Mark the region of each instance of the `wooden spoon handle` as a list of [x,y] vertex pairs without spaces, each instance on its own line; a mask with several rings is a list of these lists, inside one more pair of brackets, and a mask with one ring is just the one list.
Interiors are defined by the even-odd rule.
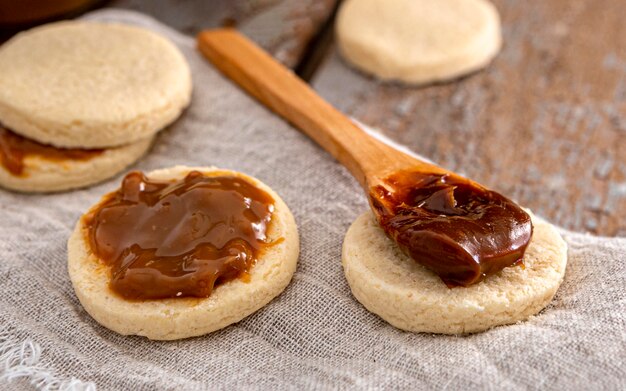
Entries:
[[367,178],[385,171],[419,165],[431,166],[406,155],[369,136],[359,128],[348,118],[325,101],[312,89],[292,72],[234,29],[218,29],[201,32],[198,36],[198,48],[216,67],[265,105],[301,130],[337,159],[342,164],[349,169],[353,176],[366,188]]

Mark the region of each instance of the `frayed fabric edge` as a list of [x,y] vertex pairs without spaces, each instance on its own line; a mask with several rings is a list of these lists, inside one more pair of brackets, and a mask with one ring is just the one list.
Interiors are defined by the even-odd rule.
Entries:
[[55,374],[53,369],[49,368],[45,363],[41,362],[42,356],[42,350],[40,345],[30,339],[19,341],[7,334],[0,334],[0,383],[6,382],[10,383],[15,380],[21,379],[25,380],[36,389],[40,390],[51,391],[55,390],[64,391],[96,391],[96,385],[92,382],[85,382],[73,377],[69,379],[60,377]]

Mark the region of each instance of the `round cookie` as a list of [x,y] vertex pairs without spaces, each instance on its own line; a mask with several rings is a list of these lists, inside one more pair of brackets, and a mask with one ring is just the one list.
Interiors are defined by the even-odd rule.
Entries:
[[345,275],[355,297],[371,312],[378,315],[395,327],[412,332],[427,332],[449,334],[463,334],[483,331],[495,326],[514,323],[525,319],[537,313],[549,303],[563,280],[567,259],[567,246],[554,227],[543,220],[531,215],[534,226],[534,233],[524,257],[524,266],[507,267],[498,273],[474,285],[449,289],[437,275],[406,256],[378,225],[372,213],[368,211],[357,218],[348,231],[344,240],[342,258]]
[[86,160],[73,160],[69,159],[61,161],[51,160],[35,155],[27,155],[24,160],[24,174],[17,176],[9,172],[4,166],[0,164],[0,186],[13,190],[24,192],[37,192],[41,193],[61,191],[90,186],[114,176],[139,159],[148,151],[155,137],[151,137],[123,146],[105,149],[101,153]]
[[0,47],[0,122],[17,133],[41,143],[68,148],[98,148],[118,146],[148,138],[175,120],[189,103],[191,94],[191,79],[189,67],[179,50],[168,40],[148,30],[124,25],[69,21],[44,25],[19,34]]
[[172,340],[202,335],[222,328],[239,321],[263,307],[283,291],[290,281],[295,271],[299,254],[299,239],[295,221],[288,207],[274,191],[260,181],[238,172],[205,167],[196,168],[178,166],[151,172],[146,175],[154,179],[180,179],[193,170],[209,173],[233,175],[247,179],[272,196],[275,202],[275,209],[268,238],[275,240],[282,237],[282,241],[266,249],[249,272],[249,282],[236,279],[217,286],[208,298],[179,298],[141,301],[127,301],[112,293],[109,287],[109,269],[92,255],[84,236],[82,218],[78,223],[68,242],[68,270],[75,292],[86,311],[97,321],[104,326],[123,335],[140,335],[156,340]]
[[396,80],[411,84],[421,84],[452,79],[485,67],[499,52],[502,40],[499,15],[495,7],[488,0],[395,0],[391,1],[369,0],[345,0],[337,16],[336,26],[339,48],[343,57],[360,70],[374,75],[383,80]]

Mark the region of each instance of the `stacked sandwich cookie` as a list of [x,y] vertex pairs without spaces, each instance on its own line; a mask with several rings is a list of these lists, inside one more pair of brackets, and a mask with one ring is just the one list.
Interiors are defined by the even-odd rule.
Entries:
[[150,148],[156,133],[177,119],[190,101],[192,85],[188,64],[177,48],[169,41],[153,32],[130,26],[84,22],[60,22],[39,27],[17,35],[0,48],[0,186],[18,191],[33,192],[53,192],[88,186],[112,177],[136,161]]

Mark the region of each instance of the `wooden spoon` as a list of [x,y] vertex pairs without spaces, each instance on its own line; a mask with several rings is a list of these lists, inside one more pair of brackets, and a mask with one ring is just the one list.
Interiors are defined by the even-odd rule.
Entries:
[[389,174],[400,169],[411,168],[426,172],[447,173],[443,168],[425,162],[403,153],[369,136],[348,118],[324,100],[313,90],[290,70],[280,64],[264,51],[233,29],[219,29],[201,32],[198,37],[198,48],[216,67],[266,106],[281,116],[314,140],[348,169],[366,191]]
[[[325,101],[291,71],[280,64],[269,55],[235,30],[226,28],[204,31],[198,35],[198,48],[217,68],[266,106],[281,116],[314,140],[346,167],[359,182],[368,196],[372,209],[388,235],[416,260],[435,271],[450,285],[469,285],[520,260],[530,239],[532,228],[529,216],[510,200],[452,172],[401,152],[368,135],[348,118]],[[426,197],[417,209],[406,208],[406,202],[412,203],[416,197]],[[458,189],[460,198],[472,203],[460,208],[454,192]],[[497,203],[488,214],[484,211],[488,203]],[[433,207],[425,211],[419,208],[425,204]],[[394,226],[398,214],[402,221]]]

